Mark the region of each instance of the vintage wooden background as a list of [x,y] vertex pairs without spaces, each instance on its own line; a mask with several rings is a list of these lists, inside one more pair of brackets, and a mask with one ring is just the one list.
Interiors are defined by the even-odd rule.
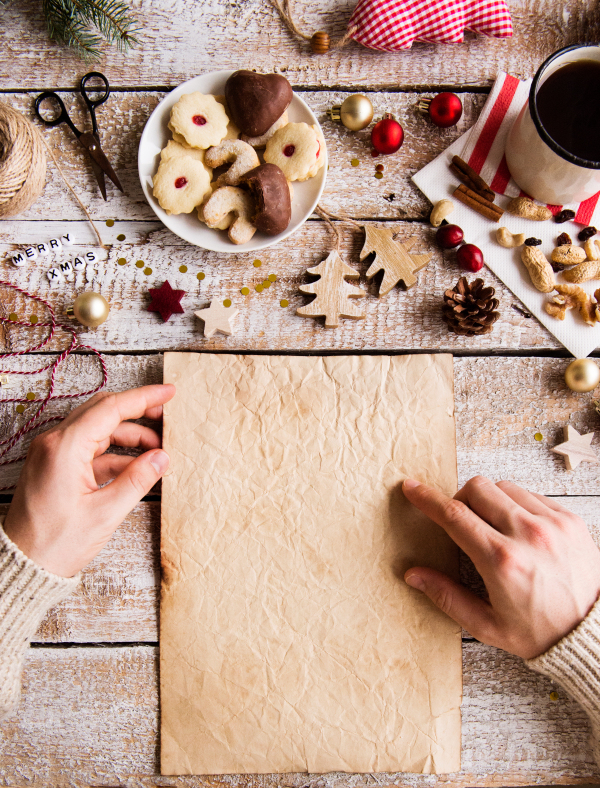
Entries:
[[[459,482],[479,472],[495,480],[508,477],[534,490],[557,497],[586,519],[600,542],[599,481],[597,468],[586,464],[571,474],[549,449],[560,440],[565,422],[587,432],[600,426],[589,395],[574,395],[562,383],[567,354],[534,319],[527,319],[511,307],[517,301],[491,273],[483,271],[500,296],[502,316],[491,335],[477,340],[449,335],[440,318],[440,297],[459,275],[453,258],[432,246],[433,258],[410,293],[396,289],[379,302],[374,284],[368,285],[367,319],[327,331],[320,323],[294,316],[306,268],[319,262],[332,239],[325,225],[314,216],[292,239],[259,254],[263,267],[252,267],[256,254],[217,255],[186,245],[156,222],[143,197],[137,175],[137,146],[146,118],[167,91],[191,77],[210,70],[242,67],[283,73],[321,119],[331,161],[323,207],[364,221],[391,224],[404,236],[417,235],[423,248],[432,244],[427,202],[411,183],[410,176],[474,123],[499,68],[527,78],[553,50],[570,43],[600,41],[599,5],[578,0],[509,0],[515,29],[512,41],[495,41],[467,34],[463,46],[415,45],[412,51],[393,55],[371,52],[355,44],[316,58],[292,39],[266,0],[134,0],[142,27],[141,46],[124,57],[110,48],[99,65],[114,87],[111,99],[99,112],[103,144],[125,187],[126,197],[109,186],[110,200],[104,204],[74,139],[64,127],[46,133],[70,179],[98,223],[107,248],[93,268],[51,291],[44,274],[50,264],[39,260],[18,272],[6,260],[6,251],[70,230],[84,249],[93,247],[92,233],[51,163],[44,195],[24,216],[0,224],[0,276],[49,298],[60,312],[83,289],[99,290],[111,303],[111,319],[97,331],[82,333],[83,340],[105,352],[112,390],[161,380],[163,350],[259,352],[453,352],[455,361]],[[317,775],[163,778],[158,775],[157,630],[159,490],[136,508],[111,543],[86,571],[79,591],[50,613],[36,636],[26,663],[20,712],[0,725],[0,786],[232,786],[248,788],[414,785],[488,786],[600,782],[587,741],[590,728],[582,711],[549,681],[524,669],[520,660],[464,637],[463,767],[460,774],[437,777],[406,775]],[[87,66],[47,39],[38,0],[14,0],[0,17],[0,98],[30,114],[33,96],[42,89],[61,89],[68,107],[82,107],[73,90]],[[367,132],[353,134],[327,120],[326,109],[356,91],[368,92],[378,114],[391,110],[405,126],[406,140],[398,154],[383,159],[384,179],[375,180]],[[416,114],[416,99],[444,88],[460,92],[466,111],[457,128],[441,131]],[[192,311],[212,299],[227,297],[241,309],[236,336],[204,339]],[[308,32],[323,28],[340,35],[351,12],[352,0],[298,1],[298,12]],[[164,324],[146,309],[148,288],[165,279],[188,291],[182,302],[187,313]],[[60,392],[95,386],[99,371],[92,357],[82,354],[70,360],[58,378]],[[358,260],[360,233],[345,225],[343,254],[364,275]],[[0,289],[1,313],[44,314]],[[240,286],[259,283],[269,272],[278,275],[277,283],[259,295],[240,296]],[[12,392],[43,392],[46,383],[43,375],[17,382]],[[21,423],[13,404],[1,408],[3,436]],[[25,346],[17,331],[0,334],[1,347],[14,350]],[[0,487],[16,481],[18,466],[0,472]],[[153,272],[149,276],[134,264],[139,259]],[[55,404],[49,412],[64,413],[69,406]],[[17,368],[30,368],[32,361],[22,358]],[[47,349],[50,354],[64,345],[59,340]]]

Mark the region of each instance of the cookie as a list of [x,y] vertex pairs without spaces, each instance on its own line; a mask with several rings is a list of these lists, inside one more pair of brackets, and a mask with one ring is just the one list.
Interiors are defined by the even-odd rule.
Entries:
[[231,116],[226,103],[225,96],[215,95],[215,100],[223,106],[227,115],[228,115],[229,121],[226,134],[222,141],[236,139],[240,138],[240,130],[231,119]]
[[165,162],[177,157],[188,156],[200,162],[204,163],[205,155],[206,151],[191,147],[186,144],[179,143],[174,140],[169,140],[166,147],[161,150],[161,162]]
[[204,149],[219,144],[226,136],[229,119],[222,105],[213,96],[195,92],[182,96],[172,108],[170,118],[169,127],[174,133],[183,137],[187,143],[193,147]]
[[176,156],[168,160],[161,162],[153,181],[153,194],[167,214],[191,213],[203,200],[206,193],[210,191],[210,177],[203,163],[188,156]]
[[259,166],[245,173],[240,180],[240,184],[247,185],[254,199],[255,210],[251,218],[252,224],[259,230],[270,236],[278,235],[287,228],[291,219],[291,198],[289,186],[284,174],[276,165],[267,163]]
[[248,242],[257,230],[249,219],[254,212],[254,202],[249,192],[234,186],[225,186],[216,189],[203,206],[203,212],[204,220],[209,227],[215,228],[221,224],[230,212],[235,217],[229,228],[228,233],[230,240],[236,244],[242,244]]
[[316,164],[321,145],[314,128],[305,123],[288,123],[287,125],[275,132],[266,145],[264,156],[265,162],[274,164],[279,167],[289,181],[304,180],[310,177],[309,173]]
[[256,137],[252,137],[242,134],[241,139],[255,148],[264,148],[266,144],[276,131],[286,125],[289,121],[287,111],[285,111],[277,121],[269,128],[265,134]]
[[[204,200],[197,208],[198,217],[201,222],[206,223],[206,220],[204,214],[204,206],[217,187],[215,181],[211,185],[210,192],[206,194]],[[235,215],[230,212],[224,216],[222,220],[215,225],[211,227],[211,229],[224,230],[228,229],[235,219]]]
[[230,140],[222,142],[217,146],[210,148],[206,153],[205,161],[210,167],[216,168],[232,161],[231,167],[217,179],[217,186],[228,185],[237,186],[242,175],[260,164],[258,156],[253,148],[248,144],[240,140]]
[[276,74],[265,75],[245,70],[241,70],[233,73],[228,79],[225,86],[225,97],[229,110],[231,118],[243,134],[253,137],[264,135],[289,106],[293,95],[291,85],[283,76]]
[[325,149],[325,140],[319,125],[313,125],[312,127],[316,133],[319,146],[316,156],[316,161],[309,171],[307,178],[314,177],[324,165],[325,161],[325,157],[324,153]]

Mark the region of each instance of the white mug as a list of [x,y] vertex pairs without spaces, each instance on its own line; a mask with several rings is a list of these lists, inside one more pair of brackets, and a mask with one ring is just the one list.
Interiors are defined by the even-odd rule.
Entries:
[[600,191],[600,161],[588,161],[568,152],[550,137],[540,120],[536,104],[537,92],[546,79],[560,67],[582,59],[600,61],[600,46],[595,44],[570,46],[557,51],[540,66],[532,82],[528,102],[517,117],[509,134],[505,153],[509,170],[516,183],[526,194],[541,202],[554,205],[562,205],[584,201]]

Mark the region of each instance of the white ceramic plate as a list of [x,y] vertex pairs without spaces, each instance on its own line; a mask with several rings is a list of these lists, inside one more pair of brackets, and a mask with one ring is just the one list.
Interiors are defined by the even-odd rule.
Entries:
[[[233,71],[218,71],[196,77],[178,86],[161,101],[148,119],[141,137],[138,154],[138,170],[143,191],[148,202],[160,220],[174,233],[186,241],[205,249],[225,253],[235,253],[262,249],[277,243],[295,232],[309,217],[318,203],[325,185],[328,164],[327,151],[324,149],[325,163],[316,176],[306,181],[293,183],[292,218],[285,231],[276,236],[268,236],[257,231],[247,244],[235,245],[228,239],[227,232],[211,229],[199,221],[195,210],[190,214],[168,215],[159,205],[152,193],[152,179],[158,168],[160,153],[171,137],[168,127],[171,109],[182,95],[196,91],[206,94],[223,95],[226,81]],[[316,117],[304,101],[294,93],[288,112],[290,122],[305,122],[310,125],[319,125]]]

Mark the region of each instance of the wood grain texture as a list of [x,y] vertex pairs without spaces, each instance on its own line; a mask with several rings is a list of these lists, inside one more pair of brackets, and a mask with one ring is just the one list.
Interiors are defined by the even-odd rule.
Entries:
[[476,643],[463,644],[464,679],[462,769],[459,774],[438,777],[403,774],[353,775],[282,775],[168,778],[158,777],[158,653],[155,647],[30,649],[24,674],[23,697],[18,714],[0,725],[0,768],[3,784],[19,788],[26,786],[51,786],[55,788],[78,788],[86,786],[115,786],[196,788],[212,786],[243,788],[276,788],[309,786],[316,788],[361,788],[372,785],[421,787],[450,785],[460,787],[600,782],[588,743],[589,727],[585,713],[559,689],[557,702],[548,697],[556,687],[547,679],[526,669],[519,659]]
[[[479,473],[496,480],[507,478],[543,494],[558,495],[600,495],[600,479],[595,465],[583,464],[574,472],[566,471],[563,459],[549,450],[562,441],[563,427],[568,422],[582,434],[600,429],[598,416],[592,405],[594,393],[576,394],[565,386],[563,376],[568,360],[540,358],[463,357],[454,359],[459,484]],[[153,355],[110,355],[106,359],[111,390],[120,390],[148,383],[160,382],[162,378],[162,356]],[[59,377],[57,392],[92,386],[98,379],[98,363],[88,355],[77,355],[69,359]],[[2,407],[1,436],[12,434],[22,418],[15,413],[14,405],[7,404]],[[13,392],[43,391],[41,379],[35,376],[36,382],[17,380]],[[0,468],[0,486],[14,483],[18,475],[18,465]],[[72,402],[56,401],[49,406],[48,415],[66,414],[73,406]],[[600,454],[600,434],[595,437],[592,446]],[[541,443],[533,439],[538,430],[543,436]],[[31,364],[30,360],[22,360],[21,365]],[[36,356],[40,363],[48,357]],[[21,453],[25,447],[19,446],[15,451]]]
[[[373,52],[355,43],[321,56],[312,56],[306,43],[292,38],[267,0],[215,0],[198,4],[192,0],[154,0],[132,3],[141,25],[141,45],[124,57],[113,47],[107,47],[99,65],[115,86],[167,85],[173,86],[200,73],[219,69],[248,68],[281,72],[295,85],[318,87],[325,85],[380,89],[408,85],[459,85],[464,83],[489,84],[501,68],[523,77],[531,76],[542,61],[555,50],[565,45],[600,39],[600,14],[596,6],[575,1],[548,0],[544,5],[527,0],[516,0],[510,4],[515,36],[509,40],[490,39],[467,32],[464,45],[415,44],[411,50],[394,54]],[[0,33],[0,84],[6,89],[70,87],[85,67],[71,52],[48,41],[41,9],[34,0],[13,3],[3,17]],[[299,25],[309,34],[325,29],[335,38],[342,37],[355,0],[330,0],[317,4],[299,0],[294,4]]]
[[[0,242],[0,277],[49,300],[61,316],[81,290],[99,290],[112,306],[108,321],[94,331],[80,329],[83,342],[106,352],[163,350],[354,351],[448,350],[486,353],[513,350],[543,350],[563,348],[534,318],[526,319],[510,305],[520,303],[490,271],[485,271],[484,281],[496,288],[501,316],[490,334],[475,338],[451,334],[442,320],[443,291],[454,286],[460,274],[453,251],[442,251],[435,245],[433,228],[411,222],[393,223],[400,242],[416,236],[415,253],[432,253],[432,260],[417,275],[418,283],[407,292],[395,286],[384,298],[378,298],[381,273],[369,281],[365,277],[370,261],[358,262],[365,233],[346,224],[341,227],[342,242],[340,250],[342,259],[362,273],[358,283],[368,294],[360,303],[367,315],[364,321],[343,320],[337,329],[324,329],[323,320],[305,320],[295,314],[297,308],[308,303],[311,297],[300,294],[299,285],[310,281],[305,271],[323,260],[336,244],[332,234],[323,221],[308,221],[294,236],[260,253],[261,268],[252,266],[257,253],[242,253],[225,256],[190,246],[157,223],[117,222],[113,228],[102,228],[110,248],[97,251],[98,260],[73,280],[51,287],[45,275],[52,263],[42,259],[17,270],[5,257],[18,239],[23,245],[48,238],[65,226],[63,222],[17,222]],[[239,312],[235,336],[205,338],[194,311],[214,300],[230,299]],[[157,314],[148,312],[149,288],[159,287],[166,278],[175,289],[187,290],[181,302],[186,314],[175,315],[165,324]],[[5,313],[31,314],[31,304],[0,287],[0,309]],[[33,332],[6,328],[5,346],[9,349],[25,347],[34,336],[41,336],[41,328]],[[68,227],[82,240],[91,236],[87,223],[68,223]],[[259,294],[253,288],[274,273],[278,280]],[[239,290],[248,285],[251,294],[243,296]],[[195,277],[199,271],[206,275],[201,282]],[[279,306],[282,299],[290,301],[287,308]],[[122,242],[115,240],[121,232],[127,238]],[[60,338],[50,349],[62,347]],[[189,269],[184,274],[179,269],[183,264]],[[135,267],[138,260],[143,260],[143,268]],[[126,259],[126,265],[118,265],[118,259]]]
[[[393,112],[405,128],[405,143],[396,154],[379,158],[374,162],[371,156],[370,129],[355,134],[327,118],[327,109],[343,101],[349,93],[321,90],[298,93],[312,109],[322,125],[329,156],[329,172],[321,204],[330,211],[360,218],[426,218],[431,205],[410,180],[413,175],[474,124],[487,95],[463,93],[464,113],[457,126],[449,129],[439,129],[415,110],[420,94],[412,92],[384,92],[370,95],[377,118],[387,111]],[[156,219],[143,194],[138,175],[137,161],[139,141],[147,119],[166,91],[113,92],[107,104],[98,109],[102,146],[125,188],[125,196],[108,182],[108,202],[102,199],[86,157],[74,136],[65,126],[42,130],[45,138],[52,146],[65,173],[94,219]],[[83,217],[81,209],[68,192],[54,164],[49,161],[44,193],[31,208],[19,216],[19,220],[46,219],[77,220]],[[89,123],[78,95],[69,90],[62,96],[76,124],[82,129]],[[9,93],[1,99],[32,118],[34,94]],[[378,181],[375,177],[375,163],[384,163],[384,178]],[[13,222],[3,221],[0,228],[9,230]],[[359,167],[351,166],[352,159],[359,159]],[[396,195],[392,201],[388,200],[390,194]],[[100,227],[103,238],[107,231]]]

